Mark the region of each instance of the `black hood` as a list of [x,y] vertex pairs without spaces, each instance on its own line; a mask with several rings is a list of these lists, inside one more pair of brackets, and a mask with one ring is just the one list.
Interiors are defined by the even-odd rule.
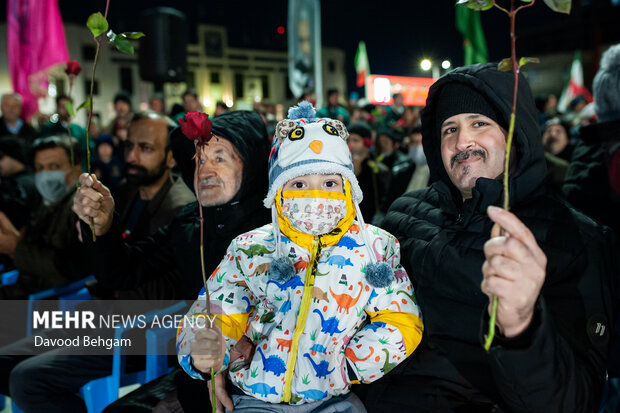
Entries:
[[[458,68],[442,77],[431,86],[422,117],[423,146],[431,174],[431,183],[439,192],[451,197],[457,210],[461,210],[462,198],[458,190],[451,182],[442,162],[439,133],[435,126],[435,113],[440,92],[445,85],[456,82],[468,85],[486,97],[489,102],[493,104],[502,117],[505,124],[509,124],[511,110],[514,78],[512,72],[498,72],[496,63],[486,63]],[[536,109],[529,85],[521,73],[519,81],[515,128],[513,144],[517,151],[510,173],[510,206],[523,202],[543,189],[546,175],[546,165]],[[481,210],[492,204],[501,205],[503,188],[501,181],[479,178],[472,192],[472,198],[478,205],[477,209]]]
[[[241,201],[256,193],[260,193],[263,197],[267,194],[268,178],[267,167],[270,144],[264,122],[258,113],[251,111],[229,111],[212,119],[212,128],[213,134],[225,138],[237,149],[243,160],[244,165],[242,185],[239,191],[230,203]],[[181,131],[181,127],[178,127],[171,132],[171,145],[178,168],[181,170],[185,183],[194,191],[194,177],[195,163],[193,159],[196,152],[193,141],[186,138]]]

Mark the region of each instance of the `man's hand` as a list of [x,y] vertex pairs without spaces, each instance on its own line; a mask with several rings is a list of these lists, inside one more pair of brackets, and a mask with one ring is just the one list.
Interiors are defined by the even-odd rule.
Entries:
[[190,344],[191,349],[190,354],[194,367],[203,373],[210,373],[212,367],[216,372],[221,368],[225,357],[226,344],[223,336],[219,328],[215,325],[210,328],[206,327],[199,330]]
[[114,201],[108,188],[103,185],[93,174],[89,175],[85,173],[79,176],[80,186],[74,197],[72,209],[78,216],[81,220],[90,225],[92,220],[95,230],[95,235],[100,236],[106,234],[112,225],[113,219]]
[[[234,407],[233,403],[226,390],[226,378],[228,375],[228,370],[215,376],[216,413],[224,413],[225,409],[229,411],[233,411]],[[254,354],[255,348],[254,344],[244,335],[233,347],[230,352],[230,363],[243,356],[245,361],[249,364],[252,360]],[[208,383],[209,394],[211,394],[211,380]]]
[[[480,288],[490,299],[494,296],[498,296],[498,303],[496,323],[503,335],[507,337],[515,337],[528,327],[532,319],[535,305],[545,279],[547,259],[530,230],[512,213],[496,207],[489,207],[488,212],[489,217],[495,222],[490,240],[485,243],[484,250],[486,260],[482,266],[483,280]],[[500,236],[499,227],[504,228],[506,236]],[[491,312],[491,304],[489,304],[489,315]]]
[[[228,370],[227,370],[215,376],[215,385],[216,407],[216,413],[225,413],[225,411],[234,411],[234,406],[232,401],[226,390],[226,378],[228,375]],[[209,392],[209,399],[211,400],[212,389],[212,385],[211,381],[208,381],[207,384]]]
[[5,254],[13,257],[17,244],[20,240],[21,236],[20,232],[16,229],[12,223],[4,213],[0,211],[0,254]]

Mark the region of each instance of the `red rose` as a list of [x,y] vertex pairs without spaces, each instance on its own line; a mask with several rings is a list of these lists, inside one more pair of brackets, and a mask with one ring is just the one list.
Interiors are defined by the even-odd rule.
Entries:
[[189,139],[195,141],[199,144],[205,144],[211,139],[212,133],[212,122],[205,113],[193,111],[194,112],[188,112],[185,116],[185,121],[179,119],[181,125],[181,129],[184,135]]
[[80,64],[76,61],[72,60],[67,62],[65,71],[67,75],[71,75],[78,76],[81,71],[82,70]]

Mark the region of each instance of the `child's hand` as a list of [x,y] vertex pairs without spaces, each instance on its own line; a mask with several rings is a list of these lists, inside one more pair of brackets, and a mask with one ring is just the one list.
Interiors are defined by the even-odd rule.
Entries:
[[196,334],[190,345],[191,350],[190,355],[192,359],[193,365],[196,369],[204,373],[210,372],[210,369],[220,370],[222,366],[225,355],[225,341],[219,328],[214,325],[213,327],[200,329]]
[[241,357],[244,357],[245,363],[249,364],[252,361],[255,350],[255,345],[250,341],[248,337],[244,335],[233,347],[230,352],[230,363]]

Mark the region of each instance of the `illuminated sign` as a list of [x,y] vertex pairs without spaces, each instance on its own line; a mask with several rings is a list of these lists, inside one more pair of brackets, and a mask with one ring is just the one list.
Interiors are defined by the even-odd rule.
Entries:
[[401,93],[404,98],[404,105],[409,106],[425,106],[426,100],[430,86],[434,83],[435,79],[429,78],[394,76],[370,75],[365,82],[367,87],[366,96],[372,104],[390,105],[394,103],[392,96],[396,93]]

